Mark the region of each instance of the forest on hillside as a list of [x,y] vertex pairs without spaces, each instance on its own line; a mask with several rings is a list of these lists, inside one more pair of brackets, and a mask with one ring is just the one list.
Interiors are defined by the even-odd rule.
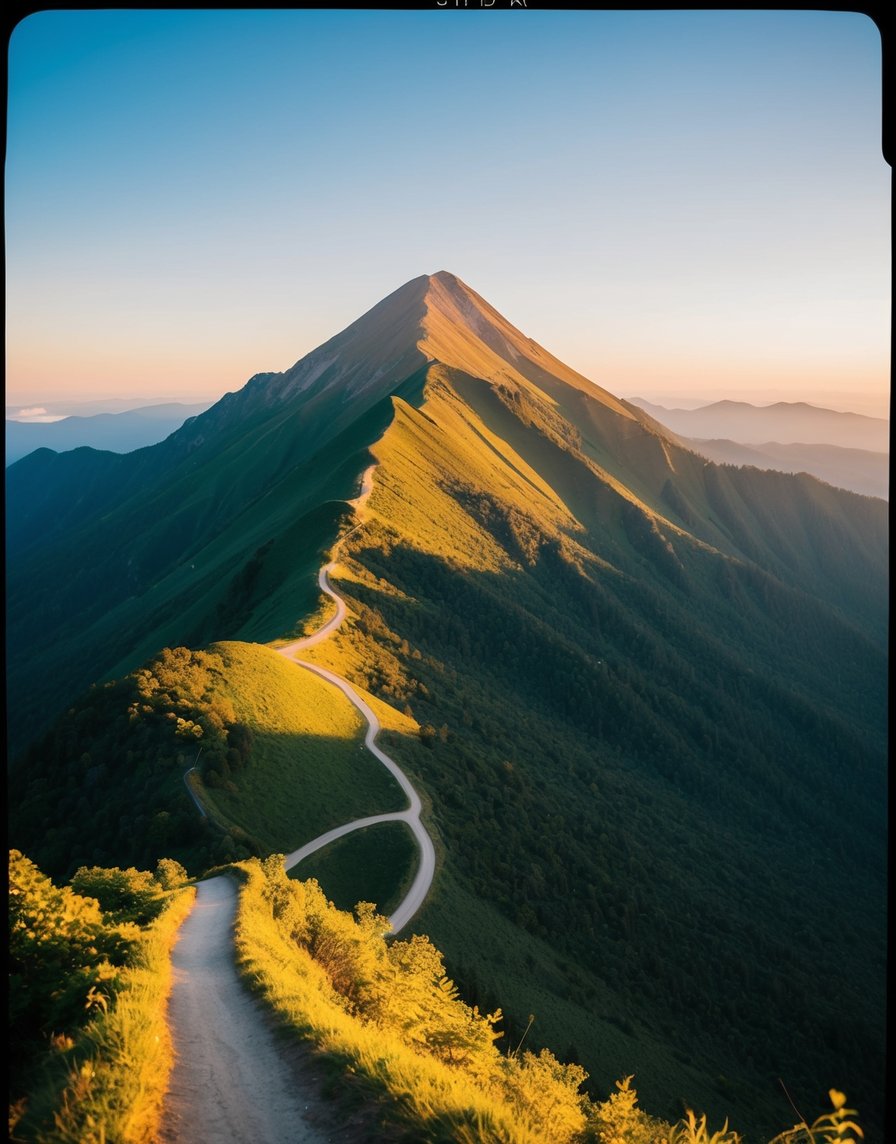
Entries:
[[118,680],[92,687],[78,703],[68,709],[27,752],[22,764],[9,774],[11,839],[54,877],[68,878],[82,865],[152,866],[160,857],[171,856],[196,874],[216,863],[258,852],[243,830],[228,834],[202,821],[184,786],[184,774],[193,765],[198,765],[204,781],[212,788],[229,783],[246,767],[251,756],[252,732],[237,720],[232,705],[214,691],[215,675],[224,672],[224,661],[214,652],[165,649],[145,666]]
[[[813,602],[745,564],[716,562],[715,614],[693,615],[686,586],[585,574],[559,542],[488,504],[488,524],[518,561],[518,571],[499,578],[460,569],[370,528],[353,552],[368,576],[345,586],[357,622],[351,631],[361,683],[413,715],[424,728],[420,745],[392,735],[387,749],[423,778],[451,866],[479,898],[495,903],[512,923],[563,951],[580,970],[554,988],[586,1007],[597,998],[590,982],[610,983],[620,1005],[610,1016],[624,1028],[656,1030],[698,1062],[717,1062],[717,1094],[731,1097],[734,1072],[742,1083],[734,1109],[755,1132],[771,1131],[778,1075],[809,1095],[835,1082],[849,1089],[879,1124],[882,1076],[885,867],[885,712],[883,654]],[[454,948],[436,903],[420,924],[432,924],[461,982],[467,974],[485,1003],[496,996],[497,978],[461,948]],[[817,681],[810,644],[843,667],[843,680]],[[839,695],[830,708],[817,701],[825,687]],[[577,1048],[593,1073],[595,1046]],[[706,574],[691,563],[682,575]]]

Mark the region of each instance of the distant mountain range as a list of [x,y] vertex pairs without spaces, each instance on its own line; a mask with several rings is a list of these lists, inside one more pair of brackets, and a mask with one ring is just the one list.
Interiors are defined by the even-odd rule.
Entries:
[[787,472],[807,472],[835,486],[886,499],[889,494],[889,423],[882,419],[821,408],[804,403],[779,403],[761,407],[738,401],[722,401],[694,409],[671,409],[634,397],[631,402],[645,411],[689,448],[718,463],[753,466]]
[[[431,896],[413,925],[434,938],[470,1002],[507,1012],[512,1044],[552,1044],[583,1063],[601,1091],[633,1072],[644,1108],[678,1116],[682,1100],[754,1136],[779,1130],[790,1113],[775,1079],[819,1102],[832,1085],[848,1093],[869,1131],[882,1122],[886,948],[888,505],[807,476],[718,465],[697,454],[647,412],[592,383],[527,337],[452,273],[411,280],[284,373],[261,373],[156,445],[128,453],[37,450],[7,469],[8,690],[12,755],[11,840],[54,875],[77,863],[142,864],[181,845],[185,862],[208,830],[191,811],[176,747],[204,717],[220,739],[229,720],[198,713],[176,719],[189,652],[154,660],[165,647],[288,640],[321,604],[316,575],[341,534],[337,573],[350,618],[315,654],[394,716],[383,741],[423,793],[440,860]],[[240,803],[280,804],[280,784],[264,787],[245,734],[229,772],[213,776],[230,797],[227,848],[272,847],[263,815],[241,821]],[[277,742],[281,769],[331,749],[326,734]],[[322,766],[290,779],[310,806],[332,797]],[[348,504],[371,463],[374,486],[360,528]],[[217,659],[201,669],[221,706]],[[257,705],[275,708],[279,693],[259,684]],[[167,715],[140,698],[141,691],[170,698]]]
[[158,443],[182,426],[186,420],[206,410],[212,402],[194,404],[168,403],[149,405],[117,413],[100,413],[84,416],[67,416],[59,420],[48,422],[6,419],[6,465],[11,464],[38,448],[48,448],[58,452],[86,446],[118,453],[125,453]]
[[681,437],[682,443],[709,459],[721,464],[748,465],[790,473],[807,472],[835,486],[870,496],[888,499],[890,470],[889,454],[822,444],[781,444],[773,442],[757,445],[746,445],[730,440],[703,440]]
[[780,443],[827,444],[875,452],[887,452],[889,448],[889,422],[884,419],[821,408],[802,402],[780,402],[767,406],[758,406],[742,401],[721,400],[696,409],[671,409],[633,397],[632,402],[677,434],[699,439],[727,439],[744,444]]

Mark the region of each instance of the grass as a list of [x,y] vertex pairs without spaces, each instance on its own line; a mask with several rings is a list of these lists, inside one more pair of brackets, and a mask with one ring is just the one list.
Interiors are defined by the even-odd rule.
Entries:
[[251,765],[234,777],[233,788],[207,788],[203,798],[225,819],[236,822],[269,850],[287,852],[331,828],[359,817],[403,809],[406,801],[392,777],[362,745],[366,726],[360,714],[336,688],[265,646],[224,641],[210,647],[225,660],[226,670],[216,684],[221,696],[231,701],[238,720],[252,729],[253,741]]
[[[518,1044],[496,1051],[493,1028],[501,1013],[486,1018],[462,1001],[445,975],[439,951],[424,937],[386,944],[377,915],[358,910],[355,918],[328,905],[316,882],[288,882],[275,856],[263,864],[253,859],[231,867],[241,884],[236,925],[237,960],[240,973],[276,1015],[282,1027],[313,1047],[317,1060],[332,1070],[329,1094],[354,1102],[356,1124],[365,1119],[369,1139],[425,1144],[584,1144],[744,1144],[742,1137],[726,1126],[711,1132],[706,1115],[686,1110],[676,1124],[659,1120],[637,1107],[638,1095],[628,1074],[603,1101],[590,1100],[579,1090],[586,1073],[575,1065],[564,1065],[547,1049],[534,1054]],[[805,1138],[816,1144],[853,1140],[862,1135],[842,1093],[830,1091],[834,1111],[818,1119]],[[779,1135],[772,1144],[795,1144],[804,1137],[800,1128]]]
[[409,829],[403,822],[379,824],[347,835],[307,858],[290,871],[290,876],[302,880],[315,879],[335,906],[342,910],[351,910],[360,901],[373,902],[381,915],[389,916],[400,903],[417,867],[417,847]]
[[[425,413],[396,400],[394,422],[372,450],[381,466],[377,471],[368,510],[388,521],[400,521],[403,534],[413,536],[416,547],[472,569],[497,571],[508,566],[507,556],[485,527],[477,528],[455,498],[451,485],[455,482],[488,489],[508,503],[535,513],[549,526],[575,528],[575,522],[568,509],[538,474],[508,445],[490,434],[470,410],[448,389],[438,388],[427,400]],[[416,490],[412,500],[405,495],[407,487]],[[497,454],[503,463],[495,464]]]
[[169,907],[144,932],[137,954],[120,977],[122,988],[110,1006],[85,1027],[74,1042],[60,1041],[20,1122],[11,1128],[11,1140],[38,1144],[149,1144],[157,1138],[163,1101],[174,1056],[166,1018],[166,1006],[172,980],[170,954],[180,926],[192,906],[196,891],[192,887],[172,893]]
[[405,932],[426,933],[444,954],[449,972],[480,1007],[491,1008],[499,1004],[505,1014],[506,1040],[499,1043],[503,1051],[513,1047],[523,1034],[529,1013],[536,1018],[524,1042],[531,1047],[549,1046],[568,1059],[588,1058],[589,1082],[585,1085],[594,1099],[611,1090],[618,1076],[635,1073],[642,1105],[653,1114],[674,1117],[684,1102],[701,1093],[701,1107],[720,1120],[730,1110],[722,1098],[703,1099],[706,1075],[685,1060],[689,1050],[683,1045],[674,1046],[632,1017],[628,999],[610,983],[570,960],[548,942],[511,923],[495,906],[466,889],[450,866],[444,867],[428,901]]
[[242,883],[235,932],[238,969],[247,982],[273,1010],[282,1024],[313,1045],[319,1055],[343,1076],[343,1088],[371,1109],[379,1131],[373,1138],[418,1144],[460,1142],[468,1144],[537,1144],[572,1139],[558,1129],[556,1135],[534,1127],[530,1119],[478,1085],[470,1072],[413,1050],[404,1037],[377,1023],[360,1021],[336,992],[326,971],[302,945],[290,939],[273,916],[260,864],[246,861],[234,867]]

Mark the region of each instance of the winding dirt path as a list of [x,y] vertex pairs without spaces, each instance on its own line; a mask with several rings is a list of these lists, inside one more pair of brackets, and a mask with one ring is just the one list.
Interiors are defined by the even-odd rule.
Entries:
[[[396,779],[408,799],[409,805],[405,811],[388,813],[358,819],[326,832],[285,857],[285,867],[288,871],[305,858],[333,841],[357,830],[381,823],[400,821],[407,823],[413,834],[420,853],[420,862],[410,889],[389,919],[393,933],[398,933],[411,919],[423,904],[432,882],[435,870],[435,853],[433,843],[421,820],[421,801],[415,789],[397,763],[376,745],[375,740],[381,728],[379,720],[369,705],[347,681],[334,672],[308,661],[294,658],[296,652],[314,646],[333,633],[342,624],[347,611],[345,603],[330,583],[330,575],[336,566],[335,558],[321,569],[318,579],[321,590],[335,601],[337,611],[317,632],[282,647],[278,651],[297,665],[313,672],[339,688],[362,715],[368,726],[364,744]],[[363,473],[360,496],[349,502],[359,515],[372,491],[374,465]],[[346,538],[360,526],[360,521],[339,540],[333,550],[333,556]]]
[[332,1144],[347,1137],[322,1126],[333,1116],[316,1096],[317,1085],[302,1073],[300,1055],[279,1042],[267,1020],[238,977],[234,962],[233,926],[238,891],[232,880],[220,876],[198,883],[196,901],[182,928],[172,955],[174,981],[167,1015],[176,1048],[176,1063],[171,1073],[157,1144]]
[[339,687],[360,712],[369,724],[364,743],[374,756],[392,773],[407,796],[410,804],[407,810],[382,814],[355,820],[325,833],[285,857],[285,868],[289,870],[303,859],[329,843],[359,829],[385,822],[406,822],[412,832],[420,852],[420,862],[410,889],[389,919],[393,933],[398,933],[411,919],[423,904],[433,879],[435,868],[435,853],[433,843],[420,818],[421,802],[418,794],[394,760],[374,743],[380,728],[379,720],[370,707],[347,682],[333,672],[305,661],[294,660],[299,664]]
[[[408,807],[405,811],[387,813],[357,819],[326,832],[285,856],[285,869],[290,870],[305,858],[332,842],[359,829],[387,822],[405,822],[412,832],[420,854],[420,861],[413,881],[406,895],[389,919],[392,932],[396,934],[406,925],[421,907],[429,891],[435,873],[435,852],[432,840],[421,821],[421,801],[415,789],[397,763],[376,745],[375,740],[381,728],[380,722],[369,705],[347,680],[335,673],[312,662],[295,658],[295,652],[312,647],[326,639],[340,627],[348,611],[345,602],[332,586],[330,575],[336,568],[335,556],[339,546],[362,524],[360,520],[335,543],[331,554],[334,558],[319,571],[318,581],[321,591],[336,603],[336,612],[318,631],[278,648],[278,652],[297,666],[312,672],[340,689],[362,715],[368,726],[364,744],[393,776],[408,798]],[[359,495],[348,502],[359,517],[372,491],[375,465],[371,465],[363,472]],[[207,818],[207,812],[189,780],[194,765],[183,776],[185,785],[200,814]]]
[[[196,902],[181,928],[172,956],[174,979],[168,1005],[168,1022],[177,1056],[165,1098],[158,1144],[346,1144],[365,1139],[349,1128],[333,1128],[333,1112],[317,1098],[318,1082],[303,1068],[301,1050],[277,1041],[268,1018],[240,981],[235,966],[233,931],[237,899],[236,885],[220,875],[198,883]],[[419,845],[421,860],[411,888],[389,920],[394,933],[401,929],[421,906],[431,885],[435,864],[434,846],[420,819],[421,802],[417,793],[397,764],[374,743],[381,724],[372,710],[348,682],[329,670],[309,662],[293,659],[297,666],[312,671],[340,689],[368,721],[365,745],[396,779],[409,800],[408,810],[356,820],[323,834],[286,857],[287,870],[328,843],[355,830],[382,822],[406,821]],[[337,613],[314,634],[278,650],[291,660],[297,650],[315,645],[336,630],[346,615],[346,604],[329,583],[333,560],[319,572],[320,588],[336,602]],[[373,465],[364,473],[360,495],[350,504],[360,512],[372,489]],[[189,780],[191,768],[184,775],[185,785],[201,814],[207,814]]]

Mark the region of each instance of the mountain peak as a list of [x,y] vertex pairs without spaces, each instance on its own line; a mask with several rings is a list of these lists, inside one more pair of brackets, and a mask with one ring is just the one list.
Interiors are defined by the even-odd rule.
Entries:
[[557,381],[586,393],[628,419],[633,415],[618,399],[566,365],[514,326],[485,299],[450,271],[440,271],[428,277],[424,301],[426,312],[422,322],[423,334],[418,346],[428,359],[485,379],[526,385],[534,384],[554,397]]
[[582,390],[629,419],[633,414],[615,397],[576,372],[516,328],[486,300],[451,271],[443,270],[411,279],[367,311],[351,325],[297,363],[284,377],[283,396],[310,387],[338,385],[349,393],[361,393],[375,387],[382,392],[426,364],[436,363],[491,381],[536,386],[550,393],[558,382]]
[[463,285],[461,281],[456,275],[449,271],[445,270],[441,270],[427,276],[430,282],[439,282],[446,285],[458,284]]
[[250,411],[270,409],[301,394],[306,401],[337,394],[342,408],[358,399],[370,403],[388,395],[396,386],[428,365],[438,364],[495,383],[526,387],[534,385],[552,399],[562,402],[570,387],[589,395],[629,420],[634,415],[615,397],[583,377],[518,330],[489,303],[452,272],[441,270],[409,280],[283,373],[257,375],[238,393],[225,396],[183,439],[199,437],[212,422],[237,425]]

